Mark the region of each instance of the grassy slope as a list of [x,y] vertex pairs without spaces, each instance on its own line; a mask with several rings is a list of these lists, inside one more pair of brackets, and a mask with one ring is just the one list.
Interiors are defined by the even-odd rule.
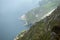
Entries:
[[[59,25],[60,27],[60,7],[58,7],[51,15],[36,23],[34,24],[36,25],[34,25],[25,33],[23,37],[18,37],[20,38],[16,40],[51,40],[51,34],[52,32],[51,31],[54,26]],[[52,39],[55,40],[57,39]]]

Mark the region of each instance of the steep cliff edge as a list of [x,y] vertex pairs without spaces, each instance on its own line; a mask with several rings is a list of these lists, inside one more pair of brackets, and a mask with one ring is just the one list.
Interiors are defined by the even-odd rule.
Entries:
[[24,31],[21,35],[20,33],[19,36],[16,36],[18,37],[14,40],[60,40],[60,6],[59,6],[48,16],[47,16],[43,19],[31,26],[31,27],[28,31]]

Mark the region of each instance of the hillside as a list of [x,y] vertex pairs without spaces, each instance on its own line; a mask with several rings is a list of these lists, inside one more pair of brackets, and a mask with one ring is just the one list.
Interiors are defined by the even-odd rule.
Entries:
[[[60,1],[57,0],[53,1],[54,0],[50,1],[52,0],[46,0],[48,1],[45,0],[41,0],[43,1],[39,2],[39,6],[32,9],[25,14],[25,17],[24,19],[26,20],[22,20],[26,22],[26,24],[30,25],[31,24],[35,24],[33,23],[37,22],[41,20],[41,16],[42,17],[46,14],[52,10],[56,8]],[[24,15],[24,14],[22,15],[23,17]],[[21,19],[23,19],[22,17]],[[57,4],[57,2],[58,2],[58,3]]]
[[[54,10],[56,11],[54,11],[48,16],[38,22],[37,21],[34,25],[33,24],[29,30],[22,32],[24,33],[19,34],[19,36],[17,36],[15,40],[60,40],[60,6],[59,6]],[[21,35],[22,35],[22,36],[21,37]]]

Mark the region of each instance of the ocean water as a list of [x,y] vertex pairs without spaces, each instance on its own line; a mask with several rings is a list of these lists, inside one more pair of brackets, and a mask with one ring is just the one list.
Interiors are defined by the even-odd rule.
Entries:
[[24,14],[28,11],[37,6],[38,6],[38,1],[40,0],[35,1],[37,0],[0,0],[0,40],[13,40],[17,34],[26,29],[28,28],[23,25],[25,23],[20,20],[20,16]]

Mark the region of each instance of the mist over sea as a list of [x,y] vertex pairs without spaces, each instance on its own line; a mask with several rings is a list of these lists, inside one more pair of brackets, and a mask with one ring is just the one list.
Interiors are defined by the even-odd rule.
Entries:
[[22,25],[25,23],[21,21],[20,18],[21,15],[25,14],[25,13],[33,8],[38,6],[38,1],[40,0],[35,1],[37,0],[0,0],[0,40],[13,40],[17,34],[26,29],[28,28],[23,26],[25,25]]

